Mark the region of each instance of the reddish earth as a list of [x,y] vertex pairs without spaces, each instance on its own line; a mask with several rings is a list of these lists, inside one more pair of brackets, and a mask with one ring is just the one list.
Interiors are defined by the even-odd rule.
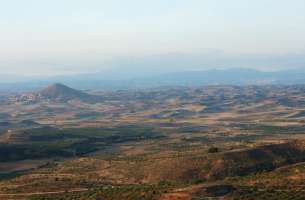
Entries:
[[160,199],[158,200],[191,200],[192,196],[191,198],[191,195],[185,192],[176,192],[178,193],[174,193],[166,194],[162,195]]

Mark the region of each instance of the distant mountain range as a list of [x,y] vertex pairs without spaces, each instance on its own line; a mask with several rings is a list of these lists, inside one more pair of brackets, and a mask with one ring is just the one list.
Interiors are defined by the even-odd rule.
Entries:
[[[293,84],[305,84],[305,70],[291,70],[271,72],[266,72],[249,69],[228,69],[224,70],[189,71],[170,72],[172,73],[153,75],[146,74],[142,76],[131,77],[124,79],[123,78],[115,79],[115,75],[111,74],[108,75],[104,73],[87,74],[68,76],[61,76],[49,78],[44,78],[14,83],[10,83],[2,82],[0,85],[0,90],[5,91],[9,90],[14,91],[25,91],[38,90],[54,82],[60,82],[76,88],[93,90],[110,89],[138,89],[168,86],[190,86],[213,85],[253,85],[276,84],[286,85]],[[55,87],[57,92],[58,91],[64,88],[59,85]],[[70,91],[70,95],[74,95],[75,92]],[[54,88],[47,88],[51,91],[54,91]]]

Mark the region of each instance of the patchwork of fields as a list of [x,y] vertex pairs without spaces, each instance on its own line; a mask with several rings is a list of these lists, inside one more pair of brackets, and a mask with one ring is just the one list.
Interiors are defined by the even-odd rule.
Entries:
[[211,86],[194,88],[182,87],[152,89],[144,91],[126,91],[96,92],[89,94],[82,93],[81,98],[77,98],[78,91],[62,92],[62,87],[59,91],[58,85],[50,87],[56,98],[49,94],[45,97],[37,95],[35,101],[31,101],[23,95],[21,99],[17,94],[3,94],[0,109],[0,199],[14,199],[41,200],[45,199],[128,200],[184,200],[207,199],[305,199],[305,85],[287,86]]

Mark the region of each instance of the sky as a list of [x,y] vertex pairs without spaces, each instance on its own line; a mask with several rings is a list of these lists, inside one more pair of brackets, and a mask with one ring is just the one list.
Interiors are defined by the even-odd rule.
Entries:
[[200,69],[241,67],[265,70],[273,70],[299,68],[305,68],[305,0],[299,0],[152,0],[35,0],[0,0],[0,66],[1,74],[34,75],[51,75],[84,73],[108,70],[123,70],[138,69],[144,71],[148,68],[176,70],[196,70]]

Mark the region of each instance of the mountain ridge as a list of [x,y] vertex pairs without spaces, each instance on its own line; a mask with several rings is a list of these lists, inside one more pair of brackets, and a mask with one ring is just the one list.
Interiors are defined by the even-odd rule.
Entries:
[[305,84],[305,70],[300,69],[277,71],[261,71],[253,69],[241,68],[232,68],[230,69],[221,69],[199,70],[195,71],[189,70],[168,72],[170,73],[155,75],[157,74],[142,73],[142,76],[135,75],[128,79],[115,79],[116,75],[114,72],[110,73],[106,73],[98,72],[98,73],[61,76],[57,76],[52,78],[40,79],[41,80],[36,79],[31,81],[26,81],[18,83],[4,83],[0,85],[0,90],[4,91],[8,90],[15,91],[19,90],[21,91],[39,89],[42,87],[47,86],[55,82],[59,82],[70,86],[76,88],[92,90],[99,89],[108,89],[112,90],[123,89],[141,89],[168,86],[193,86],[216,85],[268,85],[273,84],[282,85]]

